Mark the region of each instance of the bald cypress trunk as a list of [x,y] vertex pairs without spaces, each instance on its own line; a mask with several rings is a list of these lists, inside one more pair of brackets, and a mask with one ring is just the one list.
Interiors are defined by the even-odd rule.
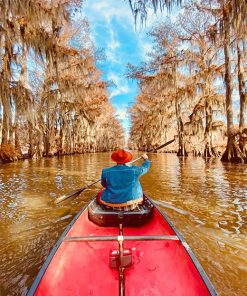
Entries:
[[177,92],[177,73],[176,66],[174,63],[173,68],[174,82],[174,86],[176,90],[175,107],[176,117],[177,121],[178,135],[178,140],[179,148],[178,146],[177,156],[188,156],[188,154],[185,148],[184,137],[184,125],[182,119],[181,108],[179,99],[179,95]]
[[241,49],[240,41],[238,38],[237,43],[237,59],[238,79],[238,86],[240,101],[240,107],[239,128],[240,132],[239,139],[239,147],[240,149],[243,153],[245,158],[247,158],[247,147],[246,149],[247,141],[246,137],[247,132],[247,128],[245,126],[245,114],[247,97],[247,93],[245,93],[245,83],[243,71],[243,57]]
[[237,144],[236,139],[236,135],[233,130],[233,116],[232,97],[232,93],[233,89],[232,84],[231,65],[230,54],[230,20],[228,12],[224,6],[223,11],[224,33],[224,44],[225,66],[225,76],[226,98],[226,104],[227,126],[227,130],[228,140],[226,149],[222,156],[221,160],[225,162],[236,162],[234,163],[244,162],[244,156]]
[[29,143],[28,156],[29,158],[33,158],[34,154],[35,154],[34,147],[34,139],[33,126],[31,122],[29,121],[28,120],[28,125],[29,139]]
[[[215,154],[214,153],[212,149],[212,138],[211,134],[212,124],[212,108],[206,99],[205,105],[206,121],[204,140],[205,140],[205,146],[203,156],[207,158],[208,157],[210,157]],[[207,88],[206,91],[205,95],[208,96],[210,92]],[[208,88],[207,82],[206,85]]]
[[0,75],[0,92],[3,109],[3,118],[2,135],[2,139],[1,144],[4,145],[8,143],[9,137],[9,131],[12,113],[11,111],[10,98],[10,86],[9,84],[11,80],[11,57],[12,49],[11,45],[10,40],[5,40],[4,54],[2,62],[2,67]]
[[15,118],[14,135],[14,146],[19,156],[22,156],[22,152],[20,143],[19,130],[20,130],[19,125],[18,118],[19,120],[18,111],[16,111]]
[[7,110],[6,106],[7,104],[6,102],[5,104],[3,100],[3,120],[2,133],[2,138],[1,145],[4,145],[8,143],[9,127],[9,119],[8,112],[5,110]]
[[243,67],[242,62],[243,64],[243,58],[241,49],[240,44],[240,40],[238,40],[237,43],[237,60],[238,78],[238,86],[240,101],[240,112],[239,127],[242,128],[245,126],[245,111],[247,100],[247,96],[245,92],[245,82],[243,72]]
[[185,148],[184,137],[184,126],[181,115],[181,109],[180,105],[178,101],[178,99],[176,99],[176,114],[177,118],[178,134],[179,147],[178,149],[177,156],[188,156],[188,154]]

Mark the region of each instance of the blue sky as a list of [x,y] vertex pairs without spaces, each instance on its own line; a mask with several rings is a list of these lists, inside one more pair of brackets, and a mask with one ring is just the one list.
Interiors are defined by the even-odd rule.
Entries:
[[127,63],[138,65],[140,62],[148,59],[147,54],[152,48],[152,44],[150,39],[146,34],[157,22],[157,20],[161,20],[161,16],[154,15],[150,8],[146,27],[141,30],[135,29],[133,16],[127,0],[86,0],[83,11],[90,24],[91,37],[96,47],[105,49],[106,60],[97,63],[102,72],[104,80],[111,80],[115,83],[116,87],[110,88],[110,100],[115,109],[118,117],[127,132],[130,126],[130,121],[127,112],[128,107],[133,104],[138,91],[136,82],[125,78],[126,68]]

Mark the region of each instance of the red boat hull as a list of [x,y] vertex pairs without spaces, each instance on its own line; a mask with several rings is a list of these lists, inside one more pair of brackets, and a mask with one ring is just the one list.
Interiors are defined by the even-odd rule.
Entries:
[[[118,241],[92,241],[87,242],[77,241],[65,241],[64,238],[74,237],[97,236],[119,236],[119,227],[101,227],[88,220],[88,208],[86,208],[78,217],[64,237],[58,243],[58,247],[53,250],[31,289],[29,295],[43,296],[54,295],[74,295],[102,295],[119,295],[119,273],[118,269],[114,269],[109,266],[109,254],[112,249],[118,249]],[[199,263],[193,259],[193,254],[179,234],[179,240],[128,241],[124,242],[124,247],[132,250],[133,262],[132,266],[126,268],[124,274],[125,296],[136,296],[140,295],[155,296],[173,295],[182,296],[197,296],[216,295],[214,289],[208,284],[208,280]],[[123,227],[123,236],[151,236],[178,235],[163,214],[156,207],[152,218],[146,225],[135,227]]]

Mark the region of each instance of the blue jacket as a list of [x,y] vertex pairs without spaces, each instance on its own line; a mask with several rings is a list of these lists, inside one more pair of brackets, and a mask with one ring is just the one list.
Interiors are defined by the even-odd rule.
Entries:
[[106,188],[101,196],[101,200],[104,202],[118,204],[126,203],[126,202],[130,203],[135,200],[143,197],[143,193],[141,185],[139,181],[139,177],[147,173],[150,167],[151,162],[148,160],[144,160],[144,163],[140,166],[132,166],[130,167],[126,165],[118,165],[108,168],[103,169],[102,172],[101,182],[102,186]]

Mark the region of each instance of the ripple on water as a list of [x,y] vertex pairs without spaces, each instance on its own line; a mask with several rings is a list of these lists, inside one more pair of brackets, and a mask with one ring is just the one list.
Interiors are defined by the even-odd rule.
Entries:
[[[195,158],[181,159],[172,154],[151,154],[152,165],[150,173],[142,177],[141,181],[145,190],[159,205],[185,237],[200,261],[221,296],[243,295],[247,291],[246,280],[246,236],[245,215],[247,191],[247,171],[245,165],[224,165],[219,160],[205,161],[201,158]],[[0,229],[1,233],[0,256],[0,295],[25,295],[39,269],[56,241],[68,223],[85,202],[89,200],[97,191],[99,187],[95,186],[89,191],[85,191],[81,197],[62,205],[54,205],[54,198],[68,192],[81,187],[99,177],[101,173],[101,168],[112,165],[108,152],[100,154],[78,155],[59,158],[53,158],[21,162],[0,166]]]

